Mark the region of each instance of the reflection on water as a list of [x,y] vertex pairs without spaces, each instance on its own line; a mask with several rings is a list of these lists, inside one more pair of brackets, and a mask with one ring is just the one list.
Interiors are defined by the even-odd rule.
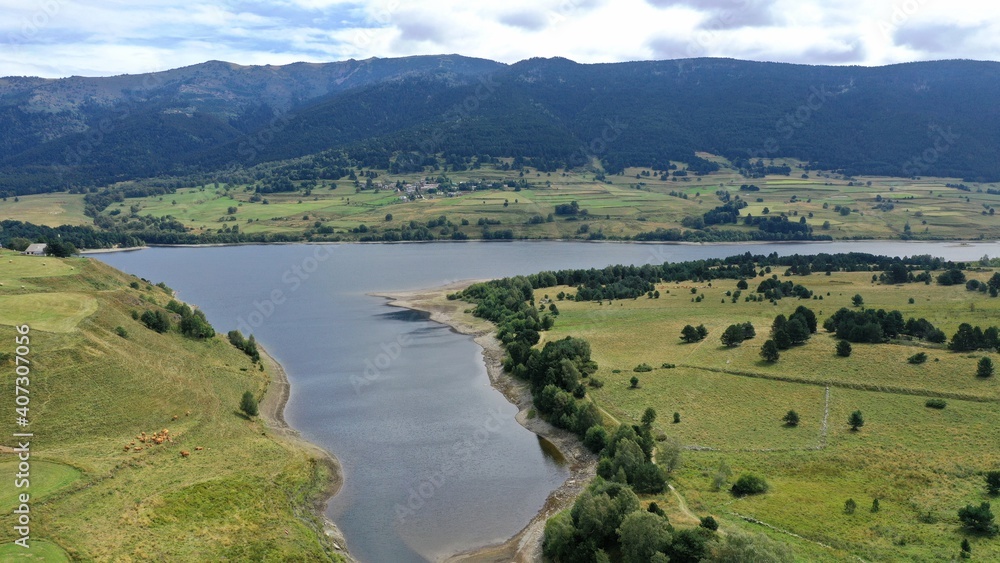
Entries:
[[568,463],[565,457],[554,444],[545,438],[538,435],[538,444],[542,452],[545,456],[547,460],[549,460],[558,466],[564,466]]

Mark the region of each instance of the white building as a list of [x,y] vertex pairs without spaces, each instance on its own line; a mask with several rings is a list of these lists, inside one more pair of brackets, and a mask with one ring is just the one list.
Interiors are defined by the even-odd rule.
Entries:
[[22,253],[26,255],[39,256],[44,256],[48,244],[42,243],[36,243],[28,246],[26,250]]

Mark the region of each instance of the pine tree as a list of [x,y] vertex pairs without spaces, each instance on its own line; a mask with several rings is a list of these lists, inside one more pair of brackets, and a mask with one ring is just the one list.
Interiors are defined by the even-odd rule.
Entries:
[[856,431],[865,424],[861,410],[857,410],[852,412],[848,419],[848,422],[851,427],[852,431]]

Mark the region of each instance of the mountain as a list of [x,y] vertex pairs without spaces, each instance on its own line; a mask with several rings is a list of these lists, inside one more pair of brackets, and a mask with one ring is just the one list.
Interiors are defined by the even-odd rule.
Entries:
[[531,158],[543,167],[582,164],[598,156],[610,173],[627,166],[665,167],[671,159],[706,167],[695,151],[713,152],[737,161],[782,156],[800,158],[820,168],[844,170],[847,174],[929,175],[988,181],[1000,179],[1000,63],[954,60],[871,67],[812,66],[719,59],[695,59],[583,65],[564,59],[530,59],[511,65],[451,55],[249,68],[215,61],[160,73],[102,78],[0,78],[0,190],[19,193],[86,186],[139,177],[245,166],[341,148],[370,165],[419,162],[433,155],[453,159],[483,155]]

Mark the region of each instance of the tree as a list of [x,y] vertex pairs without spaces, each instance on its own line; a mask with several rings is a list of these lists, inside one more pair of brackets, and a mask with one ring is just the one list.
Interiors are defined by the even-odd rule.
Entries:
[[742,343],[744,339],[744,330],[742,324],[732,324],[722,333],[721,340],[722,344],[727,347],[735,347]]
[[671,529],[667,519],[647,511],[640,510],[628,514],[623,520],[617,531],[621,548],[623,563],[648,563],[657,552],[661,552],[669,547],[671,538]]
[[771,363],[778,361],[780,354],[777,346],[773,340],[767,340],[762,347],[760,354],[765,361]]
[[958,511],[958,515],[964,526],[971,531],[991,536],[996,534],[998,530],[997,526],[994,522],[994,517],[989,502],[982,502],[978,508],[970,504]]
[[703,339],[707,336],[709,331],[708,330],[703,324],[701,324],[696,327],[696,330],[699,336],[699,340]]
[[718,530],[718,522],[710,515],[703,517],[700,521],[700,526],[704,528],[709,530],[714,531]]
[[963,559],[967,559],[971,557],[971,545],[967,537],[962,539],[961,546],[961,556]]
[[385,221],[388,222],[392,221],[393,220],[393,216],[391,213],[387,213],[385,216]]
[[987,378],[992,376],[994,372],[994,367],[991,359],[987,357],[983,357],[978,363],[977,370],[977,377],[983,378]]
[[251,391],[246,391],[243,395],[240,404],[240,410],[249,417],[257,416],[259,412],[258,406],[258,402]]
[[639,383],[639,378],[635,376],[632,376],[630,380],[630,387],[634,389],[638,387]]
[[857,507],[857,502],[850,498],[845,501],[844,510],[845,514],[854,514]]
[[708,553],[701,563],[763,562],[772,563],[791,563],[794,559],[791,550],[785,545],[775,541],[762,534],[749,534],[741,532],[730,531],[724,536],[718,537],[708,544]]
[[790,409],[782,419],[786,424],[787,426],[794,427],[799,426],[800,418],[796,411]]
[[10,240],[8,244],[9,248],[18,252],[22,252],[26,250],[31,243],[29,239],[22,237],[15,237]]
[[862,307],[864,303],[863,297],[859,294],[856,294],[856,295],[852,297],[852,304],[856,307]]
[[837,343],[836,348],[836,354],[841,357],[849,357],[852,352],[852,348],[851,343],[845,340],[842,340]]
[[732,493],[738,497],[765,493],[770,487],[763,478],[753,474],[745,474],[740,476],[731,488]]
[[652,407],[648,407],[644,412],[641,419],[642,426],[646,428],[650,428],[655,421],[657,415],[656,411]]
[[871,510],[871,512],[876,513],[880,511],[880,504],[879,499],[875,498],[872,503]]
[[691,325],[687,325],[683,327],[681,334],[681,338],[684,342],[689,343],[694,343],[700,341],[702,337],[697,329]]
[[45,249],[45,254],[61,258],[69,257],[77,253],[76,247],[71,242],[54,239],[48,242]]
[[985,476],[987,487],[988,494],[995,496],[1000,494],[1000,471],[988,471]]
[[857,410],[852,412],[848,419],[848,423],[851,427],[851,431],[856,431],[865,424],[861,410]]
[[677,424],[681,422],[681,417],[679,412],[674,412],[673,415],[673,423]]

